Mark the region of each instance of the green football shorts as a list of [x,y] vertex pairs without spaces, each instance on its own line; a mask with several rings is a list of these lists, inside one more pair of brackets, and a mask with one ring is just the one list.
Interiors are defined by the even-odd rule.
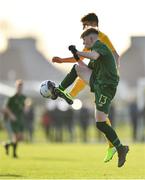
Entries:
[[114,97],[116,93],[116,87],[115,87],[112,85],[98,85],[100,84],[94,86],[95,101],[97,110],[104,112],[106,114],[110,113],[109,112],[109,109],[111,102]]
[[17,133],[22,132],[23,132],[24,128],[24,126],[22,122],[20,120],[20,122],[17,120],[13,122],[11,122],[11,125],[13,132]]

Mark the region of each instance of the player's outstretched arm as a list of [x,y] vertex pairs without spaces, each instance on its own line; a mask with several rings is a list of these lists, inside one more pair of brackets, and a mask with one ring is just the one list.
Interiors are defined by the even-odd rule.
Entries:
[[80,55],[78,56],[83,57],[88,59],[97,60],[100,55],[100,54],[95,51],[87,52],[85,52],[77,51],[77,55]]
[[52,62],[57,63],[73,63],[77,61],[72,57],[67,58],[53,57],[52,60]]

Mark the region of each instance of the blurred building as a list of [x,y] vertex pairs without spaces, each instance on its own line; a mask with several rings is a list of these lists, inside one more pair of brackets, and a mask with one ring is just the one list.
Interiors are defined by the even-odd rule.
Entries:
[[143,77],[145,77],[145,36],[134,36],[132,37],[131,38],[131,44],[129,48],[121,55],[121,66],[120,70],[121,80],[125,82],[131,87],[132,87],[136,88],[137,86],[138,80]]
[[145,119],[144,116],[140,116],[141,112],[143,112],[143,110],[145,106],[145,36],[135,36],[131,37],[131,44],[129,48],[122,54],[121,59],[121,69],[120,67],[121,83],[119,84],[123,83],[126,85],[126,89],[124,88],[121,89],[120,93],[124,94],[124,101],[126,101],[122,107],[122,113],[124,108],[125,110],[126,108],[126,117],[130,120],[132,128],[132,134],[133,140],[143,140],[144,134],[145,123]]
[[0,54],[0,80],[3,81],[9,81],[14,80],[18,78],[21,78],[25,80],[31,81],[41,81],[47,79],[61,80],[64,76],[62,72],[54,67],[37,49],[36,46],[36,40],[32,38],[26,38],[22,39],[9,39],[8,44],[8,49],[4,52]]
[[0,82],[10,86],[12,85],[13,86],[16,79],[20,78],[24,80],[25,84],[24,89],[25,87],[25,93],[27,90],[27,94],[31,93],[29,94],[35,95],[35,92],[38,91],[40,82],[47,79],[50,80],[54,80],[52,81],[58,82],[63,79],[64,75],[61,71],[52,65],[50,61],[49,61],[37,50],[36,45],[36,40],[32,38],[24,38],[22,39],[9,39],[8,42],[8,47],[6,51],[0,54]]

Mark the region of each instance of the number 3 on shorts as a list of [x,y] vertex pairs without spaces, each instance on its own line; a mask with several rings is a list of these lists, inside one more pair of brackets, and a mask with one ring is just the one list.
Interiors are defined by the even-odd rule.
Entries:
[[100,104],[105,104],[107,100],[107,96],[105,96],[101,94],[99,101]]

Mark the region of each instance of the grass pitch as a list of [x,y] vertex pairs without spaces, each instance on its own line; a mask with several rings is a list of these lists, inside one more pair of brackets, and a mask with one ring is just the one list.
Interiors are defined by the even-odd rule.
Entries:
[[18,151],[19,155],[19,159],[14,159],[10,156],[6,156],[3,147],[1,147],[0,154],[0,179],[10,179],[8,178],[17,179],[50,179],[145,179],[145,144],[130,144],[130,151],[127,157],[127,161],[124,167],[120,168],[117,167],[117,153],[115,156],[110,162],[105,164],[103,161],[106,150],[106,146],[102,144],[82,144],[78,143],[70,144],[39,144],[20,144]]

